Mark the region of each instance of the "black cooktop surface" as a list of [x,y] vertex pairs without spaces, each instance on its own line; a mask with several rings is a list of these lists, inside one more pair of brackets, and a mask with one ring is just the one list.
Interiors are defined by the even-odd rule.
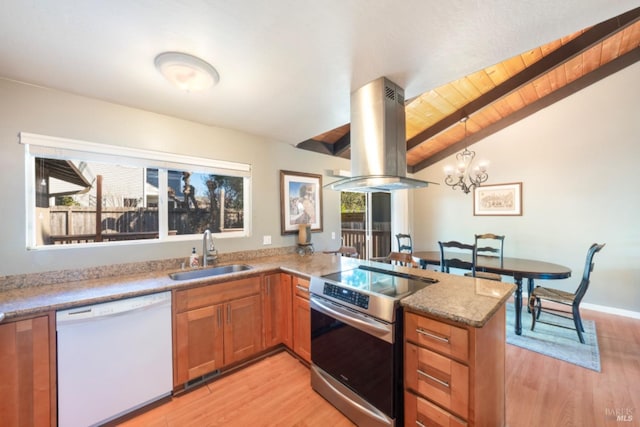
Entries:
[[438,281],[434,279],[381,268],[366,266],[360,266],[357,268],[343,271],[323,276],[324,279],[334,281],[337,285],[348,286],[360,290],[375,294],[384,295],[394,298],[402,298]]

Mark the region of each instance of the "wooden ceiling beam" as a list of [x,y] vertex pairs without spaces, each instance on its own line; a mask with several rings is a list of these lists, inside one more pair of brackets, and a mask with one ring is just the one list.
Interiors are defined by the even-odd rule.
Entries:
[[640,17],[640,7],[638,7],[594,26],[579,36],[502,83],[441,120],[413,137],[407,141],[407,150],[411,150],[427,140],[456,124],[465,117],[469,116],[501,98],[536,79],[580,54],[594,45],[601,42],[612,35],[637,21]]
[[333,151],[335,156],[342,156],[347,154],[347,152],[350,148],[350,131],[349,131],[337,141],[333,145]]
[[333,144],[313,139],[310,139],[297,144],[295,148],[299,148],[324,154],[346,158],[349,158],[350,140],[350,132],[348,132]]
[[333,148],[332,144],[327,143],[320,141],[312,139],[308,139],[308,140],[301,142],[296,145],[296,148],[299,148],[319,153],[324,154],[334,155]]
[[470,145],[495,133],[553,104],[623,69],[635,63],[640,61],[640,46],[636,48],[561,88],[515,112],[507,117],[469,136],[467,139],[454,144],[422,161],[412,166],[408,166],[408,172],[414,173],[426,168],[456,153]]

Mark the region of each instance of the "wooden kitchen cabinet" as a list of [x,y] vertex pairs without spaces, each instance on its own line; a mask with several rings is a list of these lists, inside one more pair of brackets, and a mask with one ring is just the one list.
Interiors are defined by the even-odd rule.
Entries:
[[177,313],[175,326],[176,334],[176,344],[174,370],[174,387],[184,383],[220,368],[224,362],[224,349],[223,322],[222,318],[224,308],[222,304]]
[[0,384],[0,414],[2,414],[2,424],[10,426],[45,426],[56,425],[55,385],[55,343],[52,338],[55,327],[51,319],[55,319],[54,314],[35,318],[0,324]]
[[304,360],[309,363],[311,362],[311,338],[310,334],[311,330],[310,307],[309,302],[309,280],[294,276],[292,282],[293,304],[293,311],[292,315],[293,321],[293,351]]
[[231,301],[225,304],[226,320],[224,331],[224,364],[226,365],[242,360],[258,353],[263,349],[262,342],[262,328],[261,299],[259,294]]
[[476,328],[443,320],[412,312],[406,312],[404,329],[405,363],[404,371],[405,389],[405,425],[464,426],[484,425],[505,426],[505,309],[503,305],[482,328]]
[[237,361],[248,358],[262,350],[262,309],[260,293],[260,277],[254,277],[227,282],[202,286],[184,290],[175,291],[174,300],[174,388],[178,388],[185,383]]
[[272,273],[264,276],[263,281],[262,295],[263,299],[263,313],[264,337],[265,349],[282,344],[292,349],[292,292],[291,285],[292,279],[291,275],[283,273]]

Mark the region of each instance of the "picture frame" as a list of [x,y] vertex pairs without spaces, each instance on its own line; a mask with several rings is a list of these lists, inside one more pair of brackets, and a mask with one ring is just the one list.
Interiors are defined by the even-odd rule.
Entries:
[[474,198],[473,202],[474,216],[521,216],[523,212],[522,205],[522,182],[510,183],[478,186],[474,188]]
[[298,233],[300,224],[309,224],[311,232],[323,231],[322,204],[322,175],[281,170],[280,175],[281,230],[281,235]]

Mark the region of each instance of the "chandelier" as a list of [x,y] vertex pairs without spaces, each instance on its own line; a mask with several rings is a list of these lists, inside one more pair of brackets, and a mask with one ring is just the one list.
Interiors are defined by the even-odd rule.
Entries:
[[[458,186],[466,195],[474,188],[480,185],[488,179],[487,169],[486,164],[482,163],[472,168],[472,163],[476,153],[465,148],[462,152],[456,154],[457,165],[455,167],[449,166],[445,167],[445,171],[446,177],[444,182],[455,190]],[[468,115],[461,120],[464,124],[464,137],[466,140],[467,134],[467,125]]]

